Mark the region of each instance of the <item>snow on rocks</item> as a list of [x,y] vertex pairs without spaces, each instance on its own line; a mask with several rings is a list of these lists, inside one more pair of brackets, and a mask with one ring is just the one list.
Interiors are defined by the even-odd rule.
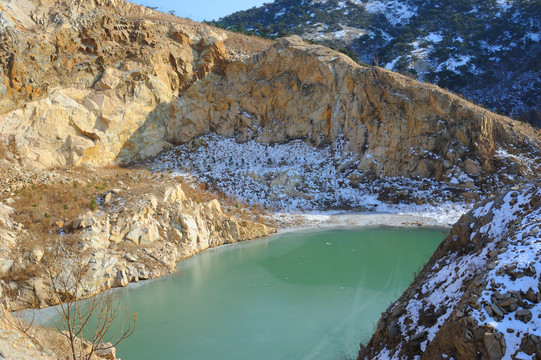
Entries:
[[366,347],[362,347],[360,358],[397,359],[427,359],[451,357],[455,358],[514,359],[533,358],[541,352],[541,183],[534,185],[526,185],[521,188],[484,201],[462,217],[408,290],[383,313],[374,336]]
[[[478,302],[485,305],[478,309],[472,309],[472,317],[481,325],[491,327],[503,335],[503,344],[502,351],[506,357],[516,356],[523,344],[533,337],[541,339],[541,261],[541,187],[531,187],[521,192],[513,191],[506,194],[501,205],[496,209],[493,204],[488,213],[492,216],[492,221],[480,228],[474,236],[487,237],[501,244],[498,248],[497,253],[492,254],[489,273],[484,277],[487,281],[486,290],[482,292]],[[541,344],[537,343],[538,355],[541,350]],[[477,210],[473,215],[477,217]]]
[[409,4],[403,2],[392,0],[382,1],[369,1],[364,4],[366,11],[370,13],[380,13],[384,15],[390,23],[394,25],[407,22],[409,19],[417,14],[417,7],[412,6],[408,6]]
[[259,205],[281,212],[340,210],[370,211],[425,216],[439,221],[439,225],[452,225],[468,208],[468,204],[455,200],[457,191],[453,184],[444,184],[430,179],[416,180],[403,177],[385,178],[366,176],[357,168],[360,158],[348,151],[348,143],[341,139],[330,146],[317,148],[301,140],[294,140],[284,144],[263,144],[252,140],[240,142],[235,139],[213,134],[199,138],[163,153],[147,165],[156,171],[168,171],[194,181],[202,181],[210,184],[213,189],[253,205]]
[[323,41],[336,39],[340,40],[344,40],[347,44],[351,43],[353,40],[368,34],[372,36],[372,32],[364,29],[360,29],[349,27],[350,26],[341,25],[341,30],[328,32],[322,24],[315,24],[318,25],[314,30],[303,35],[303,39],[308,40]]

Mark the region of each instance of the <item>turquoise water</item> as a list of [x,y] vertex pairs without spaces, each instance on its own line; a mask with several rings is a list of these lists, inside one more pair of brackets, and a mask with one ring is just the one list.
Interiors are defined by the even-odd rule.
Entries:
[[207,251],[181,262],[177,274],[117,291],[122,301],[132,311],[138,313],[137,332],[117,347],[117,355],[124,360],[173,359],[196,360],[253,360],[342,359],[348,357],[354,358],[361,340],[368,340],[382,311],[405,290],[413,278],[413,274],[427,261],[446,234],[443,230],[421,229],[411,230],[386,228],[367,230],[337,230],[307,233],[291,233]]

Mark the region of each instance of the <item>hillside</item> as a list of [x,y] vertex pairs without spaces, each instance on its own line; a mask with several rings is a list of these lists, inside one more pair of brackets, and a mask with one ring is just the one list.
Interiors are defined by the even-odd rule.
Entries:
[[539,219],[541,215],[541,188],[538,183],[485,200],[460,219],[412,284],[397,301],[390,305],[379,320],[375,334],[366,346],[362,344],[359,359],[434,359],[438,358],[471,359],[535,359],[541,351],[541,324],[539,320],[541,313],[540,261],[541,248]]
[[356,54],[361,61],[404,73],[423,81],[434,83],[483,105],[492,110],[528,121],[537,126],[541,126],[541,22],[541,2],[537,0],[516,0],[496,1],[473,0],[449,1],[444,0],[366,1],[308,0],[302,1],[278,0],[261,7],[235,13],[221,19],[216,23],[227,28],[250,31],[266,36],[271,35],[296,34],[305,39],[340,49],[347,49],[348,54]]

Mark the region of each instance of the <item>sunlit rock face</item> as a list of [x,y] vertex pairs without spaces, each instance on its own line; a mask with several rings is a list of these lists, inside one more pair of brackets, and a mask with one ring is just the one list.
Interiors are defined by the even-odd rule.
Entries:
[[[498,170],[503,154],[519,152],[529,160],[539,156],[540,135],[528,126],[489,112],[435,86],[422,83],[380,68],[359,66],[344,55],[320,46],[305,44],[298,36],[278,40],[274,46],[248,59],[232,63],[226,67],[223,75],[212,74],[192,85],[173,103],[174,111],[167,121],[166,141],[182,144],[196,136],[214,132],[226,136],[237,136],[241,141],[252,139],[265,143],[281,143],[300,138],[320,147],[343,139],[347,141],[346,150],[357,155],[357,168],[380,175],[431,178],[450,181],[465,174],[476,178],[486,176]],[[514,162],[512,171],[522,177],[531,177],[534,169],[525,162]]]
[[121,1],[68,2],[4,1],[1,9],[4,32],[1,39],[0,78],[2,96],[0,102],[0,141],[7,150],[6,159],[25,165],[47,167],[88,163],[98,164],[127,163],[155,156],[164,149],[210,132],[268,143],[302,139],[320,147],[342,140],[346,141],[346,151],[354,155],[356,169],[380,176],[401,176],[449,181],[491,183],[490,175],[505,168],[505,174],[527,178],[532,176],[540,142],[539,133],[524,125],[477,107],[435,86],[423,84],[380,68],[359,66],[344,55],[320,46],[306,44],[298,37],[283,38],[275,43],[229,33]]
[[268,46],[267,42],[243,37],[155,11],[123,1],[110,0],[96,1],[12,1],[0,1],[0,26],[4,30],[0,36],[0,141],[10,149],[8,159],[26,165],[42,167],[87,163],[104,164],[131,161],[155,155],[169,145],[165,140],[163,122],[172,112],[171,103],[188,85],[214,71],[218,72],[223,63],[231,59],[247,56]]

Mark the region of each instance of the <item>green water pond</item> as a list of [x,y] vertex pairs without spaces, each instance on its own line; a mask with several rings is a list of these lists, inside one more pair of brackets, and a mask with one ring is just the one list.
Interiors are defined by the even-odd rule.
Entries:
[[124,360],[255,360],[355,359],[360,343],[369,339],[382,312],[409,286],[414,275],[430,257],[448,231],[440,229],[378,228],[374,229],[339,229],[313,232],[292,232],[252,241],[209,250],[181,262],[175,274],[156,280],[144,282],[117,291],[122,303],[139,315],[135,333],[117,347],[117,355]]

